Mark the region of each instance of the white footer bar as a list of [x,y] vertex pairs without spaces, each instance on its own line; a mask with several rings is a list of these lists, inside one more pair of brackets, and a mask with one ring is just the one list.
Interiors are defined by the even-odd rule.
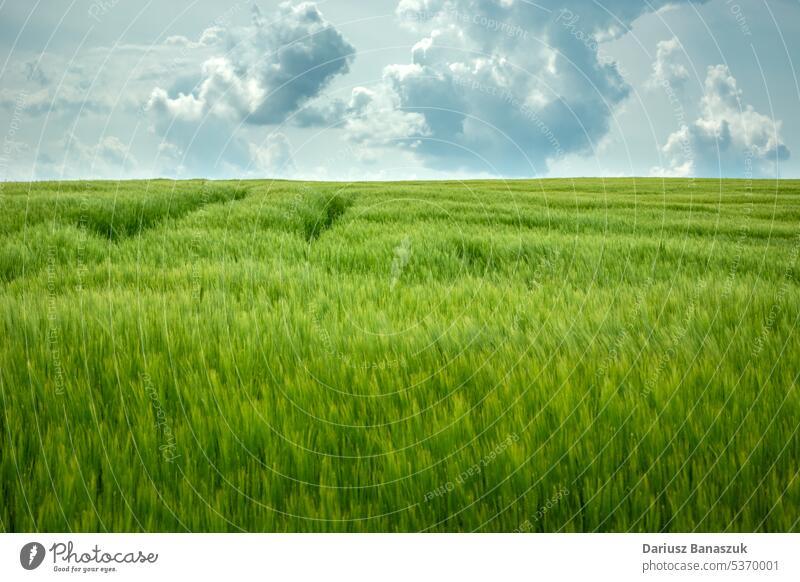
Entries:
[[768,580],[797,582],[800,578],[800,534],[356,534],[4,534],[0,536],[0,580],[164,580],[221,578],[232,581],[240,579],[354,581],[508,580],[670,580],[691,581]]

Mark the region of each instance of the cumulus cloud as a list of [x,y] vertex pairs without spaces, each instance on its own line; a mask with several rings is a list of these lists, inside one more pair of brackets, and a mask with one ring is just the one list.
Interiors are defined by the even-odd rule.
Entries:
[[347,72],[354,57],[354,49],[336,29],[327,22],[314,4],[306,2],[296,5],[286,2],[279,5],[276,16],[267,22],[255,7],[251,26],[235,28],[215,27],[206,31],[196,43],[183,37],[171,37],[170,43],[185,46],[219,47],[221,52],[205,60],[200,68],[198,80],[192,90],[172,92],[161,87],[153,89],[145,109],[153,116],[155,131],[171,146],[162,150],[173,156],[179,155],[182,172],[203,174],[209,167],[223,173],[246,167],[288,171],[293,165],[285,134],[271,133],[262,145],[255,145],[247,136],[257,127],[282,124],[308,101],[318,97],[334,78]]
[[[396,101],[396,111],[417,116],[422,121],[408,124],[405,140],[396,139],[399,144],[415,148],[423,162],[437,169],[467,169],[507,175],[530,175],[546,171],[547,161],[572,153],[590,154],[594,145],[607,133],[615,107],[625,99],[630,89],[614,62],[602,56],[599,43],[618,37],[643,13],[668,4],[667,0],[645,3],[617,0],[598,4],[542,0],[535,4],[510,0],[402,0],[396,9],[399,20],[422,36],[413,48],[410,63],[386,66],[380,88],[373,91],[392,93],[384,102]],[[373,134],[370,124],[379,130],[386,122],[383,108],[377,116],[361,116],[358,123],[349,125],[351,140],[368,140]]]
[[748,177],[756,175],[776,175],[778,163],[789,158],[790,153],[780,136],[782,123],[756,111],[751,105],[742,103],[742,92],[726,65],[708,67],[700,115],[691,125],[685,125],[669,136],[662,150],[667,162],[667,166],[654,168],[652,173],[658,175],[685,176],[713,176]]
[[249,133],[233,125],[228,119],[212,115],[188,114],[192,110],[189,104],[183,104],[185,115],[173,118],[160,114],[161,124],[157,127],[162,139],[154,165],[159,169],[159,174],[180,177],[214,176],[219,177],[239,177],[246,175],[277,177],[290,177],[295,169],[290,141],[283,133],[277,132],[270,133],[258,143],[258,133],[251,138]]
[[[348,115],[343,127],[350,140],[362,146],[361,152],[376,150],[401,143],[411,147],[419,146],[416,136],[427,136],[429,132],[422,114],[402,110],[396,94],[381,87],[376,90],[358,87],[353,90],[348,107]],[[361,159],[365,158],[362,152]]]
[[[152,109],[186,120],[196,120],[209,115],[255,124],[280,124],[309,100],[319,95],[335,76],[347,73],[355,50],[334,27],[327,23],[314,4],[304,3],[294,6],[285,2],[279,5],[276,17],[267,24],[255,8],[252,26],[227,30],[216,27],[211,31],[207,30],[196,44],[204,46],[221,42],[227,49],[224,55],[210,58],[202,66],[200,82],[194,91],[171,96],[164,88],[156,88],[149,99]],[[182,44],[190,43],[184,37],[173,37],[170,42]]]
[[670,86],[673,88],[681,87],[689,77],[688,71],[684,65],[680,63],[681,46],[677,38],[673,38],[665,41],[660,41],[657,45],[656,59],[653,65],[653,71],[648,83],[652,87],[657,87]]
[[165,41],[165,45],[171,45],[193,49],[198,49],[204,47],[213,46],[221,43],[225,37],[225,28],[220,25],[214,25],[204,30],[200,37],[197,41],[193,41],[182,35],[176,35],[168,37]]

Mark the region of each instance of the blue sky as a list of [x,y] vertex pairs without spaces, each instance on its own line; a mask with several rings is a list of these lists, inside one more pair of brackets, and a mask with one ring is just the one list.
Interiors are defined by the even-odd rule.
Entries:
[[0,131],[5,135],[0,158],[0,180],[178,177],[266,177],[349,180],[490,177],[623,176],[800,177],[800,88],[795,64],[800,53],[800,3],[796,0],[645,1],[615,0],[400,0],[293,2],[131,2],[127,0],[0,2]]

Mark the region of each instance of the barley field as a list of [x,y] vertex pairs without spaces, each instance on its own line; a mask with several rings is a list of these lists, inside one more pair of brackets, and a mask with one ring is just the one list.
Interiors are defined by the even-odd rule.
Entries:
[[562,180],[368,183],[152,181],[4,183],[0,210],[0,527],[4,531],[290,531],[518,531],[523,532],[800,531],[800,365],[800,181],[578,179]]

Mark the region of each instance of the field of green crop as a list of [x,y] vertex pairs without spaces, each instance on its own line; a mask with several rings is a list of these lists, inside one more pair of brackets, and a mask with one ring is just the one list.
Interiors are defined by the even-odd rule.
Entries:
[[13,531],[800,531],[800,321],[800,181],[627,180],[342,183],[161,181],[3,184],[0,197],[0,529]]

